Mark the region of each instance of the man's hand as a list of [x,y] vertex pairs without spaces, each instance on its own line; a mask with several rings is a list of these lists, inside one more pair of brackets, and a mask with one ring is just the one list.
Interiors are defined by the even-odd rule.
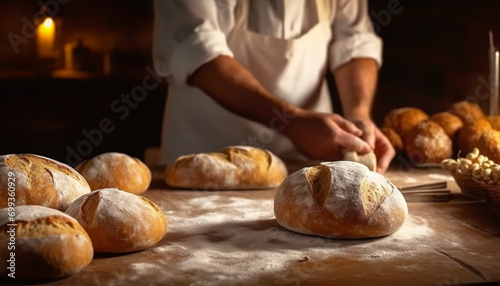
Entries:
[[372,151],[369,145],[359,137],[365,133],[351,122],[337,114],[331,114],[306,111],[302,111],[293,118],[283,132],[293,143],[298,150],[310,159],[325,160],[337,160],[342,159],[342,149],[353,151],[363,154]]
[[374,151],[377,157],[377,171],[384,174],[395,155],[395,151],[393,147],[389,141],[376,126],[370,119],[350,119],[363,133],[361,137]]

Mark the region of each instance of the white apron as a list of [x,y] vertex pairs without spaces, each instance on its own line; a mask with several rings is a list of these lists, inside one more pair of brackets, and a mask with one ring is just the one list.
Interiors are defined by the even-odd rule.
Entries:
[[[316,6],[318,23],[300,37],[287,40],[259,34],[247,29],[249,0],[238,1],[235,26],[228,38],[228,44],[236,59],[245,67],[271,92],[289,102],[307,109],[322,112],[332,112],[331,102],[325,78],[328,62],[328,49],[331,39],[330,0],[316,0]],[[162,164],[168,164],[181,155],[203,152],[213,152],[230,145],[249,145],[268,149],[286,161],[294,161],[306,159],[294,147],[290,140],[274,131],[282,128],[292,120],[288,114],[283,114],[282,110],[274,110],[276,118],[264,125],[247,120],[228,111],[219,105],[207,95],[197,88],[173,84],[169,88],[163,126],[161,153]]]

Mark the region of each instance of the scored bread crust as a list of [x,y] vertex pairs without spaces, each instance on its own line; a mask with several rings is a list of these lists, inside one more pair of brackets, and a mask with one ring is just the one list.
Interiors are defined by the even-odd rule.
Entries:
[[[16,266],[15,277],[22,279],[48,279],[65,277],[77,273],[92,262],[93,254],[92,242],[86,232],[75,219],[58,210],[36,205],[26,205],[15,207],[15,220],[17,225],[15,229],[15,252]],[[5,277],[10,272],[6,263],[11,251],[6,247],[11,235],[7,232],[10,228],[8,218],[8,208],[0,209],[0,254],[0,276]]]
[[96,252],[111,252],[116,253],[129,252],[141,250],[151,247],[161,240],[167,232],[167,221],[163,213],[156,204],[144,197],[113,188],[108,188],[94,191],[81,197],[71,204],[66,211],[66,213],[76,219],[88,233],[91,239]]
[[287,229],[300,233],[333,238],[343,238],[348,239],[374,237],[389,235],[399,229],[406,219],[408,212],[405,199],[397,188],[381,174],[371,171],[365,166],[359,163],[343,161],[325,162],[313,167],[307,167],[291,174],[278,189],[274,199],[274,208],[275,216],[279,224]]
[[115,188],[135,194],[139,194],[143,193],[149,188],[152,178],[150,169],[141,161],[126,154],[114,152],[108,152],[96,156],[79,164],[75,168],[87,181],[92,191],[107,188]]
[[286,167],[283,161],[270,151],[248,146],[230,146],[218,152],[192,154],[179,157],[177,160],[168,166],[165,171],[165,180],[168,185],[172,187],[199,189],[250,189],[271,188],[279,186],[288,174]]
[[[17,206],[22,205],[40,205],[64,211],[70,203],[82,195],[90,192],[90,187],[84,178],[74,169],[67,165],[49,158],[32,154],[12,154],[0,156],[0,208],[8,207],[9,189],[9,182],[14,183],[11,189],[15,189],[15,203]],[[13,172],[14,176],[9,176],[9,172]],[[15,181],[9,179],[7,178],[15,178]]]

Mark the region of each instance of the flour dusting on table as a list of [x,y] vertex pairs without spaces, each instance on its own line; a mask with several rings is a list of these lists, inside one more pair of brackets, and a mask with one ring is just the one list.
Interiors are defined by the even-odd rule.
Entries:
[[[185,285],[228,285],[228,281],[235,284],[248,284],[257,283],[259,278],[267,274],[276,276],[283,272],[280,282],[292,282],[298,278],[309,275],[314,271],[313,266],[314,262],[346,256],[358,261],[375,259],[384,260],[394,259],[401,255],[411,255],[408,251],[399,249],[395,245],[412,245],[419,239],[433,234],[424,220],[410,216],[402,228],[392,235],[377,239],[355,240],[337,240],[299,234],[282,228],[275,220],[273,210],[273,200],[268,198],[251,199],[238,196],[230,197],[207,193],[203,193],[197,198],[188,197],[179,205],[160,205],[169,221],[169,230],[163,240],[154,247],[147,250],[148,262],[142,262],[138,259],[134,260],[134,255],[144,255],[144,252],[130,255],[130,263],[124,265],[128,277],[115,277],[114,282],[119,285],[125,281],[141,281],[141,277],[146,277],[172,284],[181,283]],[[296,267],[299,269],[290,275],[289,267]]]

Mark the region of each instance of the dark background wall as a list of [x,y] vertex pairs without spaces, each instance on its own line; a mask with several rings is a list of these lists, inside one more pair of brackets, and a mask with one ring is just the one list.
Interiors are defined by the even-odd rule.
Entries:
[[[88,73],[67,73],[63,71],[62,53],[54,63],[59,71],[51,75],[43,73],[43,64],[37,59],[35,38],[24,37],[28,41],[18,45],[18,53],[14,50],[8,36],[14,33],[23,37],[24,18],[31,20],[40,7],[36,1],[20,0],[1,0],[0,5],[0,101],[0,154],[29,152],[47,156],[74,165],[77,161],[108,151],[124,152],[143,159],[145,149],[159,145],[162,116],[167,87],[165,82],[157,82],[150,71],[153,10],[152,1],[127,1],[67,0],[53,8],[58,10],[55,16],[62,29],[58,41],[58,49],[62,51],[64,44],[82,42],[89,50],[89,62],[93,63]],[[487,100],[483,95],[488,92],[488,31],[492,30],[496,38],[495,43],[500,47],[500,1],[485,1],[459,0],[453,1],[382,0],[370,2],[370,13],[378,34],[384,39],[384,63],[380,71],[379,85],[373,116],[378,125],[390,109],[405,106],[419,107],[430,114],[447,109],[454,102],[465,99],[475,100],[487,111]],[[105,54],[110,58],[111,71],[105,75],[101,72]],[[138,93],[141,100],[125,101],[126,95],[143,90],[147,93]],[[144,89],[144,78],[155,87]],[[42,3],[59,3],[53,0]]]

